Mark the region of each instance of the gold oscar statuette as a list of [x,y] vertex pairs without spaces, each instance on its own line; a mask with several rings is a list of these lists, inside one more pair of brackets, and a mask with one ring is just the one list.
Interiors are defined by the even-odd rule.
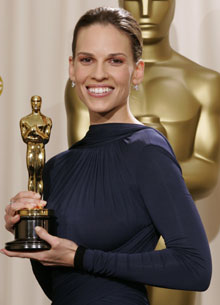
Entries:
[[0,75],[0,96],[2,94],[3,90],[3,81]]
[[[49,141],[52,125],[51,119],[43,115],[40,110],[42,101],[40,96],[32,96],[31,101],[32,113],[24,117],[20,121],[20,127],[22,139],[27,145],[27,149],[26,160],[29,178],[28,181],[28,190],[39,193],[42,197],[43,191],[43,180],[42,175],[45,162],[45,144]],[[33,209],[22,209],[17,212],[20,216],[20,221],[15,226],[15,240],[11,242],[6,243],[6,249],[12,251],[33,251],[46,250],[50,249],[50,245],[46,242],[38,237],[35,231],[35,226],[40,226],[47,230],[51,234],[55,234],[55,218],[53,210],[38,207]]]

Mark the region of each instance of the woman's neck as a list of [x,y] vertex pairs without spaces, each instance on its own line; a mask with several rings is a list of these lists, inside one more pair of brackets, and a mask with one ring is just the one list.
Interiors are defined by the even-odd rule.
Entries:
[[133,115],[128,104],[127,104],[119,109],[117,109],[113,110],[107,113],[101,113],[89,112],[90,116],[90,125],[102,124],[107,123],[124,123],[143,124],[137,120]]

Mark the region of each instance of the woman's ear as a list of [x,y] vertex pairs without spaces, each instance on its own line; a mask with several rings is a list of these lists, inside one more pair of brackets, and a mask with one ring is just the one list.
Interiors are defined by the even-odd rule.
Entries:
[[144,62],[143,60],[139,60],[136,64],[132,78],[132,81],[133,85],[138,85],[143,81],[144,77]]
[[72,56],[70,56],[69,59],[69,77],[72,82],[75,82],[75,76],[74,65],[74,61]]

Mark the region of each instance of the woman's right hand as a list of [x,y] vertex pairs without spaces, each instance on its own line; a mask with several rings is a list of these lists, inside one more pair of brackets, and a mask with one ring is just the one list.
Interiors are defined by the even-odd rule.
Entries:
[[20,219],[20,215],[15,212],[22,209],[26,209],[43,208],[46,204],[46,202],[42,200],[40,194],[30,191],[23,191],[18,193],[18,194],[11,198],[10,203],[10,204],[6,206],[5,211],[5,228],[12,233],[14,233],[14,226]]

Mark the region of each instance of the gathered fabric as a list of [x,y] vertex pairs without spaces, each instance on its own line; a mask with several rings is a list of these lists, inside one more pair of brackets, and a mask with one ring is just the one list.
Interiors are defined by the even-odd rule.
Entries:
[[[51,267],[45,267],[32,260],[34,273],[42,288],[51,300],[53,305],[69,305],[88,304],[93,305],[116,304],[149,305],[145,285],[152,285],[162,287],[189,290],[205,290],[209,284],[211,273],[211,259],[207,239],[198,212],[182,177],[180,168],[171,147],[164,136],[152,128],[137,124],[116,123],[92,125],[84,138],[75,144],[68,150],[54,157],[46,163],[44,174],[44,199],[48,201],[47,208],[54,209],[57,219],[57,237],[69,239],[86,248],[83,257],[83,271],[77,271],[73,268]],[[161,234],[166,242],[166,249],[155,251],[155,247]]]

